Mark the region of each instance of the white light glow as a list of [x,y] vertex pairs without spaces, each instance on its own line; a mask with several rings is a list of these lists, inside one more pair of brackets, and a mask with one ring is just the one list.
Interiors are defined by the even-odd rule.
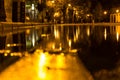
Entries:
[[106,27],[104,31],[104,37],[106,41],[107,36],[107,32]]
[[117,31],[116,38],[118,42],[119,40],[119,33]]
[[31,9],[34,10],[35,10],[35,7],[33,3]]

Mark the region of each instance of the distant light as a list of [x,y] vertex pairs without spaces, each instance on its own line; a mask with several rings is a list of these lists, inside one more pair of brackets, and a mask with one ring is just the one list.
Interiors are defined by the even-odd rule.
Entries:
[[14,54],[12,53],[9,55],[14,56]]
[[117,9],[116,12],[117,14],[119,11],[119,9]]
[[7,47],[10,47],[12,45],[8,44],[7,43]]
[[5,53],[4,56],[7,56],[9,54]]
[[57,11],[55,14],[54,12],[54,17],[59,17],[60,15],[59,11],[58,13]]
[[26,20],[30,20],[30,17],[26,16]]
[[55,3],[55,1],[53,0],[53,1],[50,2]]
[[35,7],[33,3],[32,6],[32,10],[35,10]]
[[26,32],[26,34],[30,34],[30,29],[27,29]]
[[108,14],[107,13],[107,11],[104,11],[104,15]]
[[87,17],[91,16],[89,15],[91,14],[87,14]]
[[69,7],[71,7],[71,4],[68,4]]
[[78,12],[74,13],[77,15],[78,15]]

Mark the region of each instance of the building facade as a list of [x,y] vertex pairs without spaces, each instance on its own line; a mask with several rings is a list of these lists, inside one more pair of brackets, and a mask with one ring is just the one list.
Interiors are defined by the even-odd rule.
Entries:
[[120,13],[113,13],[115,14],[111,14],[110,17],[110,22],[116,23],[120,22]]
[[[1,12],[5,11],[4,16],[5,17],[7,22],[24,22],[29,21],[27,22],[36,21],[38,20],[38,13],[37,4],[39,3],[43,3],[45,0],[0,0],[0,3],[2,4],[2,1],[4,1],[4,5],[3,5],[4,6],[0,5],[0,8]],[[1,9],[1,8],[5,9],[4,8],[6,9],[4,10]],[[2,13],[1,13],[2,15],[4,14]]]

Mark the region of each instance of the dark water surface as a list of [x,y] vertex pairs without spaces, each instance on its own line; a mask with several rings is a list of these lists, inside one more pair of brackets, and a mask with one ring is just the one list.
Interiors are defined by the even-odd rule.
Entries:
[[[0,53],[5,53],[7,53],[3,55],[5,56],[7,55],[12,56],[17,54],[10,54],[8,53],[17,52],[21,52],[28,51],[32,53],[38,47],[42,48],[41,49],[54,52],[59,50],[65,52],[65,51],[77,49],[78,53],[79,54],[77,54],[79,58],[83,63],[88,70],[92,73],[104,69],[110,70],[115,68],[118,64],[120,56],[120,26],[92,26],[88,25],[84,26],[83,25],[71,26],[61,26],[53,25],[51,26],[36,26],[32,28],[13,34],[9,33],[7,35],[1,36],[0,37]],[[1,58],[3,54],[1,54]],[[21,55],[17,55],[20,56],[22,56]],[[23,55],[25,54],[21,54]],[[0,60],[1,62],[2,60]]]

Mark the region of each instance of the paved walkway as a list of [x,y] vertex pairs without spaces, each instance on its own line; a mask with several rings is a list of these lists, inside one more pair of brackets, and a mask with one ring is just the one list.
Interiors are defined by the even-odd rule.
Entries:
[[2,72],[0,74],[0,80],[93,80],[92,77],[88,71],[84,68],[83,64],[79,61],[77,57],[69,54],[66,55],[62,53],[58,55],[53,54],[49,54],[46,52],[44,53],[40,50],[36,50],[36,51],[33,55],[29,55],[24,57],[12,65],[10,66]]

